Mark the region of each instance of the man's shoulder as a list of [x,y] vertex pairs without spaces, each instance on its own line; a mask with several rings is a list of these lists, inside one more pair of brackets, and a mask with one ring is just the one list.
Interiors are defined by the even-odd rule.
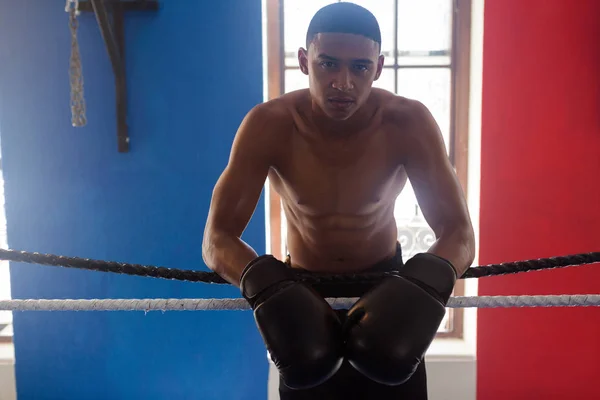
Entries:
[[426,106],[421,102],[417,100],[405,97],[383,90],[377,90],[376,93],[378,100],[382,106],[384,120],[395,124],[402,123],[418,122],[426,118],[429,112]]
[[427,106],[418,100],[396,95],[388,92],[382,96],[383,117],[384,125],[388,127],[392,137],[404,140],[420,137],[421,138],[429,136],[432,134],[437,134],[436,130],[432,128],[434,124],[433,116]]
[[237,135],[244,144],[244,146],[257,147],[263,148],[265,152],[272,153],[278,153],[288,143],[295,126],[296,104],[297,102],[295,93],[290,93],[256,105],[247,113]]
[[299,107],[301,102],[304,102],[306,98],[307,90],[301,90],[284,94],[275,98],[256,105],[251,111],[251,113],[267,118],[273,118],[283,121],[288,120],[293,120],[294,114]]
[[248,113],[246,117],[254,122],[266,122],[271,124],[274,123],[283,122],[289,114],[283,104],[278,99],[274,99],[255,105]]
[[418,100],[396,95],[390,92],[380,93],[381,99],[383,124],[385,128],[387,140],[392,144],[391,148],[400,153],[398,157],[403,160],[410,153],[417,152],[424,148],[421,144],[437,141],[438,131],[432,116],[428,108],[422,102]]

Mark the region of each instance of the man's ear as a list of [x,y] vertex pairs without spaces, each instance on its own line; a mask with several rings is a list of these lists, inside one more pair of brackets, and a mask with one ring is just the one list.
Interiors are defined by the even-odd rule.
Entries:
[[380,55],[378,58],[377,67],[375,78],[374,80],[375,80],[379,79],[380,75],[381,75],[384,63],[384,55]]
[[298,59],[299,65],[301,72],[305,74],[306,75],[308,75],[308,51],[305,49],[301,47],[298,51]]

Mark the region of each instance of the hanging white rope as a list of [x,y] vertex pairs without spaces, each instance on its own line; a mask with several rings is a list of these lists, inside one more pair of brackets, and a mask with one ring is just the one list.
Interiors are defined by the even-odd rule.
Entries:
[[66,0],[65,10],[69,15],[69,26],[71,38],[71,52],[69,62],[69,68],[70,90],[71,122],[73,127],[83,127],[87,124],[86,113],[86,108],[84,96],[84,80],[82,70],[82,65],[77,34],[79,24],[77,19],[80,13],[79,8],[79,0]]
[[[235,299],[80,299],[76,300],[66,299],[42,299],[8,300],[0,301],[0,310],[13,311],[154,311],[189,311],[212,310],[250,310],[249,304],[243,299],[237,298]],[[451,297],[448,303],[448,308],[493,308],[516,307],[577,307],[600,306],[600,295],[561,295],[539,296],[488,296],[466,297]],[[327,300],[335,309],[349,308],[356,302],[357,298],[328,298]]]

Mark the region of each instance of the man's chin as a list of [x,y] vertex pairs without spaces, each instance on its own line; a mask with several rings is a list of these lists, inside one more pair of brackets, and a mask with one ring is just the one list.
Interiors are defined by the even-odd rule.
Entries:
[[356,110],[353,106],[353,108],[346,110],[340,110],[324,109],[325,113],[330,119],[338,121],[344,121],[348,119],[353,116]]

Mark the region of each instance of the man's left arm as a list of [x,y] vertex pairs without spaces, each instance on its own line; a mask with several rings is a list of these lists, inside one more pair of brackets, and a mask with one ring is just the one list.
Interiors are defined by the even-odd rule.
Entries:
[[359,299],[348,312],[345,327],[347,333],[346,352],[349,363],[362,374],[379,383],[392,386],[403,384],[414,374],[436,334],[445,314],[445,309],[457,278],[469,267],[474,257],[474,235],[465,199],[459,183],[447,156],[443,140],[438,127],[430,113],[421,103],[413,102],[406,111],[406,102],[400,105],[399,117],[402,130],[398,146],[405,155],[402,160],[426,220],[435,232],[437,240],[427,253],[418,254],[409,259],[399,271],[399,275],[386,278]]
[[475,247],[475,241],[473,229],[468,209],[463,191],[447,155],[445,144],[438,125],[429,111],[424,105],[415,101],[411,108],[409,127],[405,148],[407,152],[404,162],[404,166],[420,207],[427,222],[436,235],[436,241],[427,252],[451,262],[459,277],[469,268],[474,259]]

